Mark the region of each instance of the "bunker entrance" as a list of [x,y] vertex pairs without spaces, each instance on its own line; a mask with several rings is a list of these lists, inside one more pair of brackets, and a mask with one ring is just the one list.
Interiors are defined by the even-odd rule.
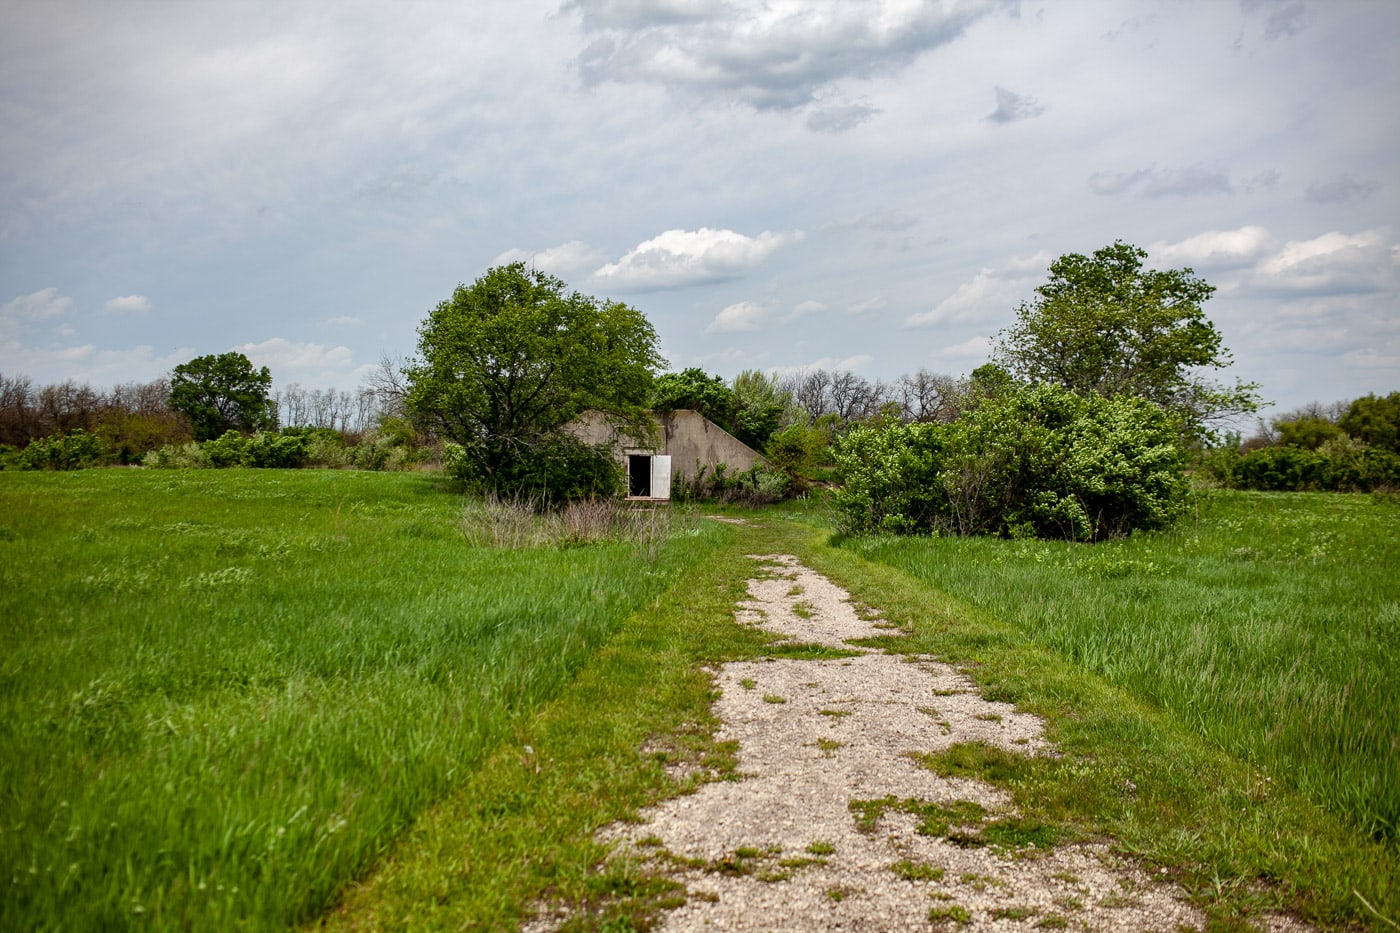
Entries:
[[628,498],[661,499],[670,499],[670,456],[646,454],[628,454],[627,459]]

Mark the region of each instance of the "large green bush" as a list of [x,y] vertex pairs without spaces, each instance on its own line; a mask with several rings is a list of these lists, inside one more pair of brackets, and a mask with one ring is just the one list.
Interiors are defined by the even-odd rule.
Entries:
[[1053,385],[990,394],[973,410],[949,425],[888,423],[855,427],[837,443],[834,452],[845,482],[834,498],[846,530],[856,532],[995,534],[1090,541],[1168,525],[1183,509],[1188,488],[1179,421],[1149,401],[1134,397],[1081,396]]
[[891,422],[879,424],[861,424],[854,426],[833,445],[833,456],[844,480],[831,499],[841,514],[845,529],[858,532],[927,533],[945,525],[950,507],[941,476],[945,463],[946,427],[935,423],[902,424]]
[[16,455],[15,459],[21,469],[34,470],[53,470],[57,471],[81,469],[98,465],[106,456],[106,449],[100,437],[82,430],[77,430],[64,434],[55,434],[48,437],[35,439]]

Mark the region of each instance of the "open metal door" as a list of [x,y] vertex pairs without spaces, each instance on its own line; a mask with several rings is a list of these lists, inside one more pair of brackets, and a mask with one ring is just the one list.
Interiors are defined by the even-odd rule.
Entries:
[[650,497],[656,499],[665,499],[669,500],[671,488],[671,457],[667,455],[655,455],[651,457]]

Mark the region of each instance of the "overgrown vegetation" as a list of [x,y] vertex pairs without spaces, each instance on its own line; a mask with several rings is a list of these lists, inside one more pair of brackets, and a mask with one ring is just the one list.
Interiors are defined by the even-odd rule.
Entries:
[[653,528],[638,536],[566,533],[546,546],[514,551],[464,539],[462,501],[425,475],[347,472],[220,472],[90,471],[73,475],[0,473],[0,783],[0,846],[0,929],[71,929],[280,927],[313,918],[429,806],[464,783],[478,762],[562,688],[627,617],[713,548],[722,526],[689,527],[668,543]]
[[1200,493],[1192,519],[1176,530],[1083,549],[1075,545],[959,539],[855,539],[848,545],[866,557],[894,565],[1008,623],[1033,642],[1167,710],[1206,736],[1350,822],[1359,832],[1394,843],[1400,832],[1400,765],[1394,752],[1400,739],[1400,611],[1400,506],[1391,498],[1223,493]]
[[994,534],[1015,537],[1051,537],[1090,541],[1168,525],[1185,506],[1185,458],[1176,421],[1155,404],[1130,396],[1080,396],[1052,384],[991,394],[953,424],[880,424],[854,427],[837,442],[833,452],[844,482],[832,497],[846,532]]
[[678,475],[672,486],[672,498],[680,502],[709,501],[754,506],[770,504],[784,499],[792,489],[793,481],[785,471],[766,468],[761,463],[748,470],[730,471],[725,463],[714,464],[713,470],[709,465],[697,463],[693,476],[686,478]]
[[1370,395],[1326,409],[1318,405],[1277,417],[1246,443],[1236,435],[1226,439],[1225,443],[1204,452],[1200,460],[1204,473],[1219,484],[1231,488],[1271,491],[1351,491],[1400,490],[1400,391],[1384,397]]
[[453,444],[452,467],[455,477],[476,488],[508,496],[540,496],[555,502],[602,492],[607,457],[569,436],[564,426],[589,410],[627,427],[634,436],[647,436],[651,430],[644,406],[656,369],[662,364],[656,335],[646,316],[624,304],[566,291],[565,282],[519,263],[493,268],[439,304],[420,327],[419,355],[406,371],[408,405],[418,422]]

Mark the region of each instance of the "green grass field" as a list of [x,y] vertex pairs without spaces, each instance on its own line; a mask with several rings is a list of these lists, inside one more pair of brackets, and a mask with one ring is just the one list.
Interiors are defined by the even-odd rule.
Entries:
[[198,472],[87,471],[69,474],[0,474],[0,867],[0,929],[67,929],[279,927],[316,916],[428,806],[465,779],[484,754],[564,684],[625,619],[710,548],[719,528],[693,527],[649,561],[625,544],[508,550],[468,546],[461,529],[462,501],[427,476],[342,472],[205,471]]
[[427,475],[308,471],[110,471],[0,477],[0,929],[329,928],[500,929],[515,927],[542,895],[576,908],[579,928],[642,929],[678,892],[622,863],[602,872],[594,830],[678,789],[661,765],[682,758],[732,768],[731,751],[713,740],[708,664],[764,653],[763,637],[732,622],[755,553],[795,553],[907,630],[889,649],[936,654],[968,670],[989,694],[1042,715],[1062,757],[1007,763],[968,753],[929,764],[1003,784],[1025,814],[1058,826],[1066,838],[1105,838],[1181,883],[1218,929],[1242,928],[1269,910],[1289,910],[1323,926],[1386,925],[1373,913],[1400,919],[1400,845],[1395,840],[1398,508],[1394,499],[1209,493],[1191,518],[1171,531],[1093,546],[989,540],[829,540],[819,508],[802,503],[744,514],[746,526],[682,519],[663,548],[622,544],[501,549],[463,519],[480,514]]
[[1292,786],[1372,837],[1394,842],[1400,834],[1400,503],[1395,498],[1347,495],[1202,492],[1196,513],[1169,532],[1137,536],[1096,546],[980,539],[913,539],[851,542],[862,555],[905,570],[919,579],[1012,624],[1024,638],[1168,711],[1192,729]]

